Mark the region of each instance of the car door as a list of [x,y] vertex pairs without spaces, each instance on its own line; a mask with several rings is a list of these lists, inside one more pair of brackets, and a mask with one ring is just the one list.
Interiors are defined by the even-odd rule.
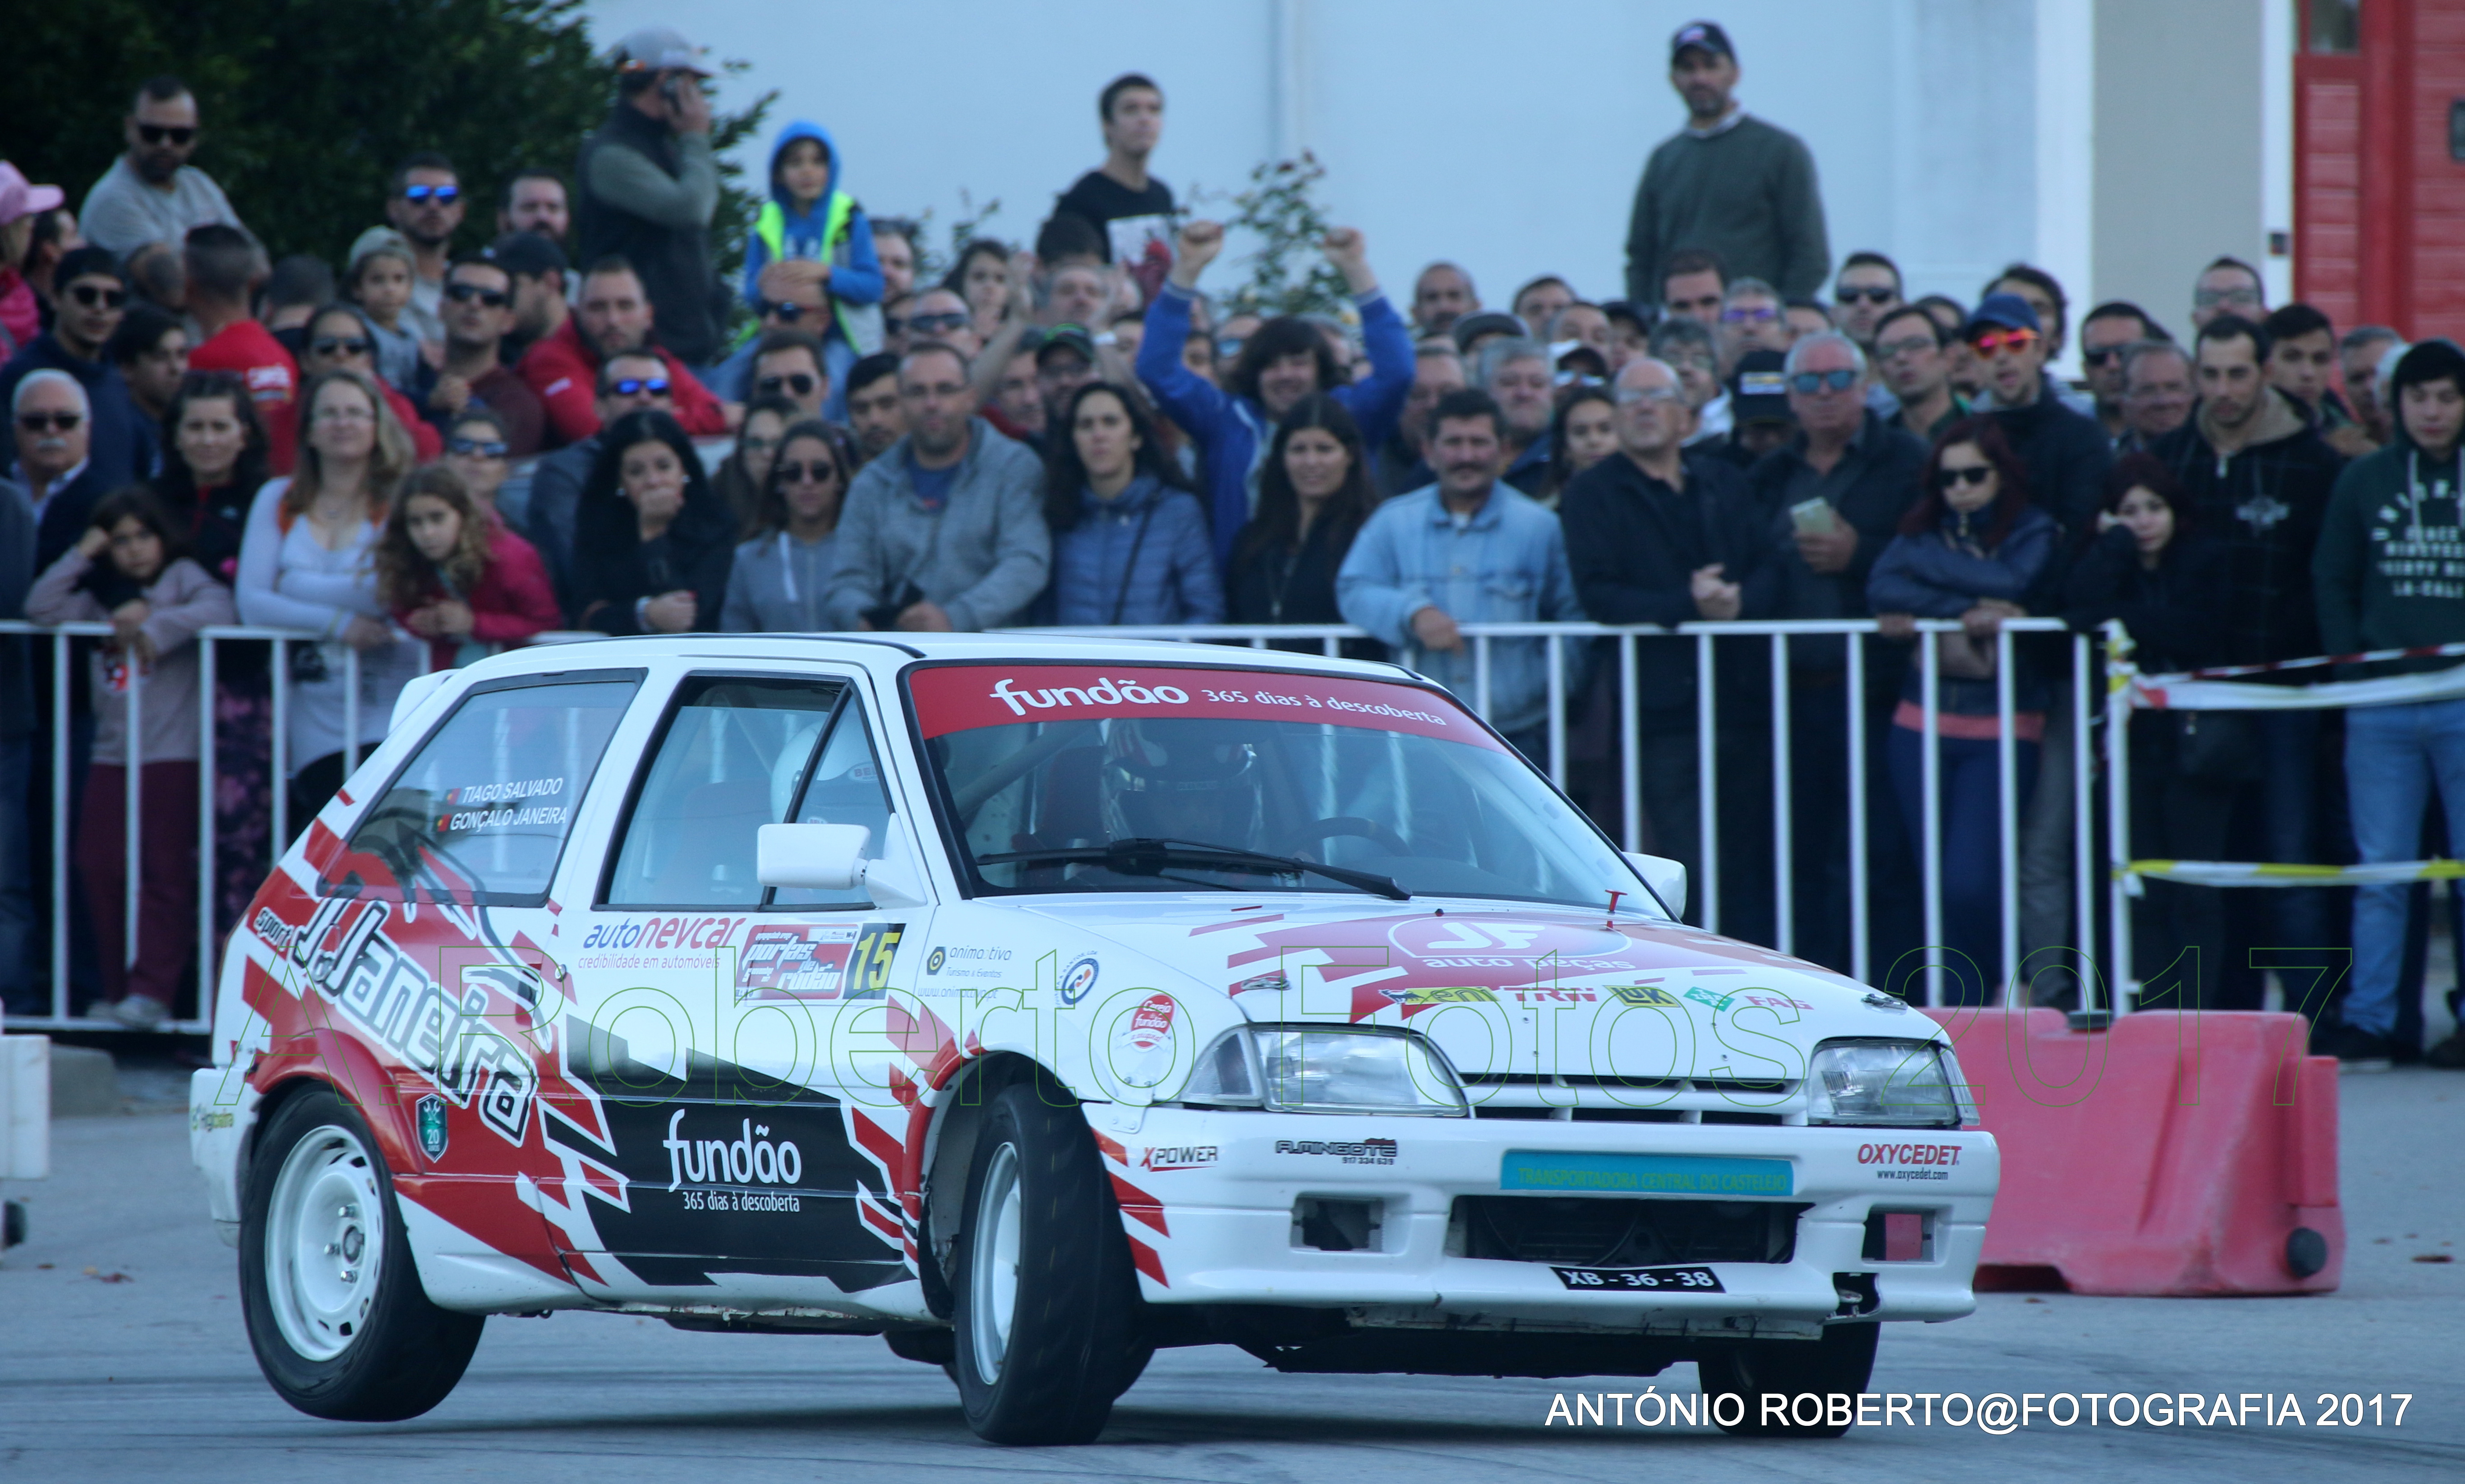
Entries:
[[[540,1105],[563,1084],[555,1039],[563,1005],[552,935],[551,891],[580,811],[645,676],[638,668],[502,677],[473,684],[410,754],[320,871],[315,913],[288,944],[295,968],[322,993],[322,1014],[373,1053],[369,1062],[337,1067],[358,1098],[393,1103],[411,1139],[413,1166],[396,1173],[394,1186],[433,1296],[478,1302],[533,1296],[540,1275],[566,1275],[527,1187],[554,1163]],[[354,1066],[373,1066],[381,1086],[361,1086]]]
[[872,1009],[876,1021],[900,947],[929,920],[919,911],[883,912],[865,892],[766,889],[755,878],[756,838],[762,825],[810,819],[866,826],[877,859],[899,831],[859,674],[753,666],[690,670],[679,676],[609,835],[574,974],[577,1025],[567,1053],[605,1111],[604,1143],[587,1179],[588,1230],[566,1227],[580,1266],[596,1271],[613,1295],[684,1301],[811,1300],[906,1279],[891,1164],[897,1142],[849,1106],[835,1080],[832,1043]]

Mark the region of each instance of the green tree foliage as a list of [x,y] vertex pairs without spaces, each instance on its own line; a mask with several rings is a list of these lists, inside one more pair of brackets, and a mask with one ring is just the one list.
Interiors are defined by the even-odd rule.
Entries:
[[1353,311],[1342,274],[1324,259],[1320,247],[1331,225],[1314,188],[1326,173],[1325,166],[1306,151],[1297,160],[1263,162],[1251,172],[1249,188],[1232,196],[1233,213],[1225,224],[1232,234],[1247,233],[1260,245],[1240,260],[1251,268],[1251,278],[1228,298],[1229,312],[1274,316],[1316,312],[1344,317]]
[[[411,152],[434,149],[454,160],[470,205],[455,249],[474,250],[493,236],[500,185],[520,168],[547,166],[571,179],[581,140],[605,118],[613,96],[612,74],[586,29],[578,0],[78,0],[14,9],[4,29],[13,64],[0,97],[0,149],[33,180],[60,183],[75,207],[122,148],[122,121],[141,81],[162,72],[181,76],[197,95],[205,131],[193,162],[212,174],[273,256],[305,252],[338,262],[358,232],[382,222],[391,173]],[[727,188],[712,232],[715,263],[736,262],[753,206],[724,152],[758,127],[771,99],[767,94],[743,112],[718,117],[713,127]]]

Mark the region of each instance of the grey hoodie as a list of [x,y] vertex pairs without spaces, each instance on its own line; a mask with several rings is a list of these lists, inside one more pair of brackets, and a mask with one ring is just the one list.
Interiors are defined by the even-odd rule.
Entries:
[[970,420],[968,447],[942,509],[928,511],[916,498],[907,463],[911,438],[903,437],[863,467],[850,488],[836,538],[837,555],[825,609],[834,628],[854,630],[867,609],[895,599],[909,581],[946,611],[954,630],[972,631],[1014,624],[1047,584],[1051,541],[1040,504],[1041,466],[1033,453],[976,417]]

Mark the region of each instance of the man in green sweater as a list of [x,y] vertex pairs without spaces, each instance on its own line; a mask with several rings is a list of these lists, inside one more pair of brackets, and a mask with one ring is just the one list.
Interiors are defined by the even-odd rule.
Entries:
[[1827,282],[1831,267],[1825,221],[1813,162],[1804,142],[1783,129],[1745,115],[1732,96],[1741,73],[1736,54],[1721,26],[1699,20],[1681,27],[1671,38],[1671,82],[1688,106],[1688,125],[1654,150],[1635,195],[1627,248],[1627,298],[1637,304],[1658,304],[1662,292],[1663,265],[1673,252],[1703,248],[1717,255],[1731,278],[1757,277],[1776,286],[1784,298],[1813,296]]
[[[2315,552],[2314,582],[2322,639],[2330,654],[2465,643],[2465,476],[2457,454],[2465,431],[2465,352],[2447,340],[2432,340],[2406,351],[2390,379],[2388,404],[2397,416],[2393,444],[2345,466],[2334,488]],[[2349,809],[2358,853],[2365,864],[2418,858],[2425,805],[2435,786],[2448,825],[2451,855],[2465,846],[2465,698],[2353,707],[2345,715]],[[2337,1027],[2324,1028],[2323,1047],[2348,1064],[2387,1061],[2397,1022],[2397,988],[2407,926],[2407,885],[2360,886],[2355,898],[2353,980]],[[2446,655],[2410,657],[2350,670],[2380,675],[2445,671],[2464,661]],[[2436,1066],[2465,1067],[2465,1037],[2452,1036],[2425,1056]]]

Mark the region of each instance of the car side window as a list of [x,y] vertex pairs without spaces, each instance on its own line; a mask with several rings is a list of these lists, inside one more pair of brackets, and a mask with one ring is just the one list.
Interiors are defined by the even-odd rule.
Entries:
[[[760,907],[767,897],[755,874],[759,827],[795,819],[802,796],[833,797],[856,781],[833,730],[852,731],[870,766],[870,754],[850,689],[841,681],[791,677],[691,676],[682,684],[622,828],[602,901],[611,907]],[[798,893],[814,903],[870,904],[861,892],[843,894]],[[863,780],[880,797],[877,778]]]
[[544,901],[572,822],[611,735],[637,692],[639,672],[491,687],[470,694],[415,752],[326,868],[320,889],[388,900],[446,899],[494,906],[531,906]]

